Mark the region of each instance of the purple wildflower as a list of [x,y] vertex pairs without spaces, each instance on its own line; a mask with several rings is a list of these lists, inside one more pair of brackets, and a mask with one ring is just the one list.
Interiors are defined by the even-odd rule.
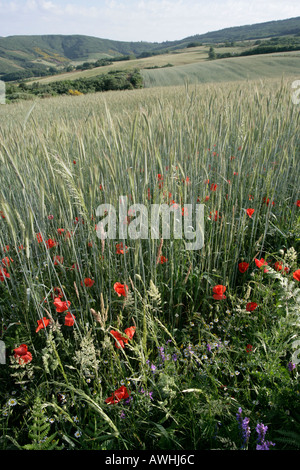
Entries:
[[242,418],[242,408],[240,407],[238,408],[238,412],[236,415],[240,430],[242,441],[241,449],[245,449],[247,446],[250,437],[251,431],[249,425],[250,420],[248,417]]
[[295,369],[296,366],[297,365],[291,362],[289,362],[288,367],[289,371],[293,371],[291,370]]
[[256,427],[257,434],[258,434],[256,450],[269,450],[270,445],[273,446],[275,446],[275,444],[269,441],[265,441],[265,436],[268,429],[268,426],[266,426],[262,423],[258,423]]

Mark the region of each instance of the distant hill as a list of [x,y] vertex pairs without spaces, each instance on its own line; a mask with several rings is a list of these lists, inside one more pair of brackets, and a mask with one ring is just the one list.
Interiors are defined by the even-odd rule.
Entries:
[[[232,27],[219,30],[218,31],[208,32],[204,34],[191,36],[177,42],[177,46],[183,44],[194,41],[198,42],[215,44],[214,43],[250,40],[267,38],[290,35],[300,35],[300,17],[296,17],[290,19],[273,21],[236,27]],[[161,46],[166,47],[173,46],[175,42],[166,42],[161,44]]]
[[35,76],[44,76],[57,70],[61,71],[67,68],[68,64],[80,63],[91,60],[129,55],[139,57],[158,53],[180,48],[186,47],[191,43],[199,42],[209,44],[257,39],[287,35],[300,35],[300,17],[288,19],[229,28],[200,35],[191,36],[177,41],[168,41],[160,43],[138,42],[125,42],[80,35],[56,35],[18,36],[0,37],[0,78],[2,79],[9,74],[14,74],[15,80]]

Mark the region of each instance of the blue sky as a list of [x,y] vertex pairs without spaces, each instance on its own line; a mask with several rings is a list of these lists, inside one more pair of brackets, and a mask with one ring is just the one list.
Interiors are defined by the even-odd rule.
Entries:
[[223,28],[283,19],[300,16],[300,4],[299,0],[164,0],[65,0],[0,0],[0,36],[39,34],[81,34],[116,40],[161,42],[168,40],[174,40]]

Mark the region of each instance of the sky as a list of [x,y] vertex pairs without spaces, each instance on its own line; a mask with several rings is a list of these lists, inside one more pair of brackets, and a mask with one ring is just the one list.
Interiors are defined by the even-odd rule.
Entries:
[[230,27],[291,18],[300,16],[300,0],[146,0],[25,0],[0,0],[0,36],[24,35],[59,34],[79,34],[122,41],[136,41],[159,42],[181,39],[186,37]]

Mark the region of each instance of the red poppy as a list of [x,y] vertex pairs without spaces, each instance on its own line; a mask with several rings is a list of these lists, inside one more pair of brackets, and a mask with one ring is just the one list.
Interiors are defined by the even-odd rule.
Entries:
[[226,295],[225,297],[224,293],[226,290],[226,286],[221,285],[217,285],[213,287],[213,294],[214,292],[213,298],[217,300],[219,300],[226,299]]
[[125,244],[125,248],[124,250],[123,243],[121,242],[116,245],[116,254],[124,254],[124,252],[128,253],[128,248]]
[[19,364],[25,363],[23,364],[25,364],[31,361],[32,359],[32,355],[28,350],[28,348],[26,344],[21,344],[19,347],[14,349],[14,357],[18,360]]
[[5,216],[3,211],[1,210],[0,209],[0,214],[3,219],[5,219]]
[[54,265],[63,264],[64,258],[62,256],[56,255],[53,260],[54,261]]
[[5,268],[0,268],[0,282],[4,282],[5,278],[6,276],[6,278],[10,278],[10,274],[7,272]]
[[296,270],[293,274],[293,278],[298,281],[300,281],[300,269]]
[[125,347],[125,344],[127,344],[129,339],[131,340],[133,337],[135,333],[136,327],[134,326],[128,328],[124,331],[126,336],[122,336],[120,333],[114,330],[111,330],[110,333],[114,336],[117,341],[115,343],[116,348],[120,349]]
[[216,191],[218,185],[216,184],[211,184],[210,189],[212,191]]
[[165,256],[161,255],[159,262],[161,264],[162,264],[168,261],[168,260]]
[[250,344],[247,344],[246,349],[246,351],[247,353],[252,352],[253,348],[254,347]]
[[298,199],[296,203],[297,207],[300,207],[300,199],[299,200]]
[[66,230],[62,228],[58,228],[57,231],[59,235],[63,234],[65,231]]
[[10,263],[14,261],[12,259],[8,257],[4,257],[2,260],[2,264],[7,267],[9,267]]
[[120,298],[122,296],[126,297],[127,295],[128,290],[128,286],[124,284],[119,283],[121,282],[116,282],[114,285],[114,289],[117,294]]
[[38,243],[42,243],[43,239],[41,232],[40,234],[39,232],[36,236]]
[[261,267],[268,264],[263,258],[259,259],[261,260],[255,259],[255,263],[258,268],[262,268]]
[[275,261],[274,267],[276,271],[281,271],[283,267],[278,261],[276,263]]
[[[95,281],[89,278],[85,278],[84,281],[84,285],[87,287],[92,287],[94,285]],[[81,284],[82,285],[83,285],[82,281]]]
[[54,295],[54,299],[58,297],[58,298],[62,298],[63,296],[63,294],[61,288],[57,287],[54,287],[53,289]]
[[[216,220],[221,219],[221,216],[219,215],[217,210],[216,210],[214,215],[213,217],[214,221],[218,221]],[[212,219],[212,214],[210,211],[210,215],[209,218]]]
[[247,303],[246,307],[246,311],[250,312],[255,310],[258,306],[258,304],[254,302],[250,302],[248,303]]
[[251,218],[252,218],[253,213],[254,215],[255,209],[250,208],[246,210],[247,215]]
[[[263,199],[264,204],[265,203],[267,204],[265,205],[269,205],[270,201],[270,199],[265,197]],[[272,201],[272,205],[275,205],[275,203],[276,202]]]
[[58,244],[52,239],[48,239],[46,242],[46,247],[49,249],[54,247]]
[[66,311],[70,307],[71,303],[70,301],[62,301],[60,297],[56,297],[54,300],[54,305],[58,313],[62,313]]
[[50,320],[45,317],[44,316],[42,320],[37,320],[38,326],[36,330],[36,332],[41,331],[39,330],[43,329],[49,325],[50,321]]
[[75,321],[75,319],[76,317],[69,312],[68,311],[65,317],[65,321],[64,325],[67,326],[73,326]]
[[110,397],[105,400],[105,403],[110,404],[114,404],[118,403],[121,399],[125,399],[129,398],[129,394],[127,388],[124,386],[122,386],[114,392],[113,393]]
[[249,266],[249,263],[245,262],[240,262],[242,263],[239,263],[238,267],[240,272],[243,273],[244,273],[248,270]]

